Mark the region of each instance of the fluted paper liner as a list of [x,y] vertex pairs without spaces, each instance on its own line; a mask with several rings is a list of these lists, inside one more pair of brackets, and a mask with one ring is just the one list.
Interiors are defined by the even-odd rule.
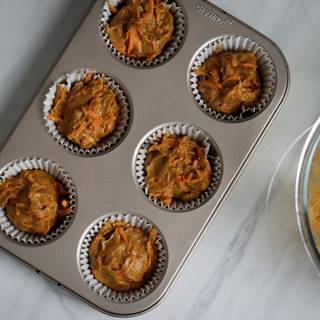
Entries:
[[[128,213],[112,213],[101,217],[94,222],[85,233],[80,242],[79,255],[78,259],[81,276],[88,285],[91,290],[100,296],[111,302],[120,303],[127,303],[134,302],[143,298],[152,292],[159,284],[163,277],[167,267],[168,257],[165,242],[160,232],[153,224],[143,217]],[[140,288],[129,291],[117,291],[107,287],[107,286],[95,279],[90,267],[89,249],[91,242],[103,226],[108,220],[117,221],[125,221],[135,228],[140,228],[147,232],[153,227],[157,229],[156,248],[157,246],[157,263],[154,271],[151,277]]]
[[[244,120],[253,116],[264,110],[268,105],[273,97],[276,85],[276,70],[273,62],[267,51],[258,44],[250,39],[240,36],[221,36],[209,42],[197,53],[192,62],[189,76],[191,91],[198,105],[208,114],[212,117],[220,120],[233,122],[234,121]],[[258,67],[258,71],[261,84],[261,94],[255,106],[251,107],[242,106],[242,110],[235,115],[228,115],[214,110],[207,105],[198,89],[198,79],[196,71],[208,58],[214,54],[217,50],[220,52],[251,52],[256,54]]]
[[124,54],[120,53],[113,45],[108,36],[108,34],[105,29],[111,19],[113,15],[110,9],[110,4],[116,8],[120,8],[127,0],[110,0],[105,2],[104,6],[102,7],[100,20],[99,21],[99,28],[102,39],[105,45],[114,56],[121,61],[127,64],[138,67],[150,67],[154,66],[159,65],[167,61],[175,55],[180,48],[183,43],[185,36],[186,27],[186,23],[184,15],[183,10],[177,3],[173,2],[169,4],[167,0],[163,1],[168,7],[173,15],[175,28],[173,35],[173,39],[169,43],[162,53],[153,60],[139,59],[135,59],[128,57]]
[[[214,194],[218,188],[222,178],[222,160],[219,152],[206,133],[199,129],[191,125],[183,123],[169,123],[160,126],[151,131],[140,144],[137,149],[133,167],[135,179],[138,185],[146,195],[149,200],[153,202],[153,204],[163,209],[170,211],[186,211],[198,208],[210,199]],[[171,134],[175,134],[179,136],[186,135],[205,148],[206,156],[210,163],[212,171],[212,178],[209,187],[204,191],[202,193],[199,198],[191,201],[181,201],[173,199],[172,204],[164,204],[157,198],[150,195],[145,180],[145,162],[148,150],[149,147],[153,144],[160,141],[163,136],[168,133]]]
[[[121,142],[126,134],[129,128],[131,113],[129,102],[127,97],[120,85],[114,80],[106,74],[89,69],[80,69],[64,75],[57,79],[51,87],[45,97],[43,113],[43,117],[45,125],[49,133],[54,139],[58,143],[66,150],[80,156],[93,156],[105,153],[106,152],[113,148]],[[115,92],[120,111],[116,126],[113,132],[101,139],[96,146],[86,149],[79,146],[60,133],[54,121],[47,119],[53,106],[57,87],[58,84],[63,85],[69,90],[71,89],[72,85],[84,79],[89,74],[93,74],[95,79],[100,78],[106,79],[108,87]]]
[[52,230],[46,235],[37,235],[24,232],[16,228],[10,221],[6,214],[4,209],[0,207],[0,228],[6,235],[8,237],[22,244],[35,245],[44,244],[58,237],[68,228],[72,221],[76,210],[76,189],[74,183],[68,173],[56,163],[47,159],[37,158],[25,158],[13,161],[1,169],[0,174],[0,181],[3,181],[10,177],[15,176],[22,171],[36,169],[44,170],[58,180],[65,188],[69,196],[70,206],[72,210],[72,213],[68,214],[62,221],[58,222],[57,226],[52,228]]

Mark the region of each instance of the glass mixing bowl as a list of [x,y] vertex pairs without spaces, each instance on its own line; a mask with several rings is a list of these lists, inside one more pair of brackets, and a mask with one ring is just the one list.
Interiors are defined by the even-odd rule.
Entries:
[[306,250],[319,275],[320,275],[320,117],[313,127],[304,145],[298,167],[297,179],[296,179],[295,202],[298,224],[301,236]]

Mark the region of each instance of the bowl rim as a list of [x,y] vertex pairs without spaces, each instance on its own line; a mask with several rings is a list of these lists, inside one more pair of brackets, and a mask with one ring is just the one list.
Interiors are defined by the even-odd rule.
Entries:
[[295,190],[295,205],[297,222],[300,234],[306,251],[318,275],[320,275],[320,253],[317,248],[313,237],[310,225],[308,211],[308,184],[313,158],[318,147],[320,147],[320,116],[313,126],[306,140],[302,150],[298,166]]

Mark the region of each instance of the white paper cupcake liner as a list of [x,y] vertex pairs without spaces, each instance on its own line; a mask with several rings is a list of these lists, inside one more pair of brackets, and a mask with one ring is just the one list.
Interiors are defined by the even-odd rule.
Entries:
[[[167,123],[169,124],[164,124],[154,129],[145,136],[137,148],[133,165],[134,177],[138,185],[153,204],[163,209],[174,212],[188,211],[199,207],[205,203],[214,195],[220,184],[222,177],[222,158],[217,146],[212,141],[205,132],[189,124],[181,123]],[[204,191],[202,193],[199,198],[188,202],[183,201],[173,200],[171,204],[164,204],[157,198],[150,195],[145,180],[146,173],[145,170],[145,162],[149,147],[153,144],[161,140],[161,139],[166,133],[180,135],[186,135],[205,148],[206,155],[210,163],[212,171],[212,178],[209,187]]]
[[[129,129],[130,123],[130,119],[132,116],[132,111],[130,108],[129,100],[124,91],[118,83],[107,75],[90,69],[80,69],[64,75],[57,79],[50,88],[45,98],[43,112],[43,119],[46,127],[49,133],[59,145],[60,145],[66,150],[80,156],[96,156],[107,152],[111,150],[116,146],[121,143],[126,134]],[[87,75],[93,73],[95,79],[100,78],[106,79],[108,87],[114,91],[120,108],[120,111],[115,130],[99,142],[96,146],[86,149],[82,148],[68,139],[60,133],[54,121],[48,119],[49,114],[54,102],[57,86],[58,84],[63,85],[69,90],[71,89],[72,85],[84,79]]]
[[[216,38],[205,45],[194,57],[191,65],[189,77],[189,84],[195,100],[200,107],[202,109],[213,118],[220,120],[233,122],[248,119],[261,112],[268,106],[273,97],[276,85],[276,70],[273,62],[266,50],[250,39],[243,37],[230,35],[232,36],[223,36]],[[239,52],[243,51],[248,52],[252,52],[256,54],[258,67],[258,71],[261,83],[261,94],[255,107],[242,107],[241,111],[234,115],[228,115],[214,110],[207,105],[198,89],[198,79],[196,71],[208,58],[214,54],[218,50],[221,52]]]
[[173,38],[164,51],[159,56],[152,60],[136,59],[128,57],[124,54],[120,53],[113,45],[108,36],[108,34],[105,29],[111,19],[113,15],[110,9],[110,5],[119,8],[127,1],[125,0],[110,0],[106,1],[101,11],[101,16],[99,22],[99,28],[102,39],[105,45],[109,50],[113,56],[114,56],[119,60],[129,65],[137,67],[151,67],[159,65],[167,61],[173,57],[178,51],[182,45],[185,37],[186,29],[186,22],[184,13],[182,8],[175,2],[170,1],[170,5],[167,0],[162,1],[167,5],[174,17],[175,30],[173,34]]
[[[91,290],[108,301],[118,303],[127,303],[134,302],[143,298],[151,293],[159,284],[165,274],[168,262],[168,256],[165,242],[160,232],[153,224],[143,217],[128,213],[123,213],[115,212],[101,217],[94,222],[85,233],[80,242],[78,259],[80,272],[83,279],[88,285]],[[151,278],[141,287],[137,289],[129,291],[117,291],[109,288],[97,280],[95,278],[91,270],[90,265],[89,250],[91,242],[103,226],[108,220],[117,221],[124,221],[128,223],[133,227],[142,229],[148,232],[153,227],[157,229],[156,248],[157,246],[157,264]]]
[[24,170],[40,169],[47,172],[58,180],[65,188],[69,195],[70,207],[72,209],[72,213],[68,214],[63,220],[46,235],[37,235],[24,232],[16,228],[9,220],[4,209],[0,207],[0,229],[10,238],[21,244],[35,245],[44,244],[60,236],[70,225],[76,212],[76,190],[74,182],[68,173],[55,162],[45,159],[31,157],[33,158],[25,158],[13,161],[8,164],[0,170],[0,181],[3,181],[10,177],[15,176]]

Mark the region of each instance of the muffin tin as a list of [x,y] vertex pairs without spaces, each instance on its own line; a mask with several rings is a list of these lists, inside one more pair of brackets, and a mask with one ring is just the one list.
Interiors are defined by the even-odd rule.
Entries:
[[[100,19],[104,1],[97,1],[33,101],[0,154],[0,168],[4,168],[8,163],[23,158],[42,158],[55,162],[67,172],[74,182],[77,193],[77,212],[69,226],[59,237],[41,245],[22,245],[8,237],[5,232],[0,232],[0,247],[38,273],[102,312],[119,316],[131,316],[151,310],[166,295],[206,229],[217,213],[250,157],[278,112],[286,97],[289,81],[289,70],[284,56],[274,43],[250,27],[204,0],[186,1],[174,1],[183,8],[185,38],[178,51],[164,63],[151,67],[137,67],[116,58],[105,45],[100,32]],[[44,101],[50,87],[64,74],[87,68],[106,74],[118,84],[125,93],[131,116],[125,134],[115,146],[96,156],[69,152],[50,135],[43,121]],[[219,181],[213,195],[189,210],[176,210],[172,213],[149,200],[137,182],[135,168],[137,154],[141,145],[149,134],[161,127],[171,123],[193,126],[205,133],[220,157]],[[131,299],[110,299],[91,288],[84,276],[81,268],[83,260],[83,240],[94,223],[114,214],[145,219],[159,230],[164,250],[163,273],[148,293]],[[274,67],[274,89],[267,105],[255,115],[239,121],[218,121],[200,109],[194,95],[194,89],[190,84],[190,75],[194,61],[202,48],[222,36],[239,36],[259,45],[271,60]]]

